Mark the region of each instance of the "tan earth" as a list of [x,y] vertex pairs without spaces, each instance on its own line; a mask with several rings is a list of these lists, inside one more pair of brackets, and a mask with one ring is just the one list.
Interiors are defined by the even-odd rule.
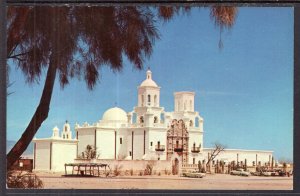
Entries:
[[293,177],[271,177],[251,176],[247,177],[239,176],[234,176],[226,174],[208,174],[203,178],[189,178],[170,175],[170,176],[165,175],[159,176],[155,175],[149,176],[132,176],[102,177],[65,177],[60,174],[53,174],[37,173],[43,182],[46,189],[151,189],[188,190],[186,189],[195,190],[293,190]]

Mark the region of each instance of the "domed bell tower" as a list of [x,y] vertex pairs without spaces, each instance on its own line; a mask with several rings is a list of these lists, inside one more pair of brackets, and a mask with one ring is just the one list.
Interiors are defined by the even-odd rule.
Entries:
[[63,128],[62,134],[62,138],[65,139],[72,139],[72,133],[70,127],[70,123],[69,125],[68,121],[66,121]]
[[138,88],[138,107],[161,107],[159,106],[160,94],[160,88],[156,83],[156,82],[152,80],[152,73],[150,69],[149,67],[146,73],[146,78],[141,84]]

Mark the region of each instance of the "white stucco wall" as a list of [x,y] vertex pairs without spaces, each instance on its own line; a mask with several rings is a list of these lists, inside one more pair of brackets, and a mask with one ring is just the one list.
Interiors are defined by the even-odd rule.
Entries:
[[35,170],[44,170],[49,171],[50,169],[50,141],[47,141],[43,142],[36,142],[35,158],[34,163],[35,161]]
[[78,141],[79,139],[78,148],[78,156],[80,156],[83,154],[81,153],[85,151],[87,145],[93,145],[94,147],[94,142],[95,128],[86,128],[82,129],[78,129]]
[[[251,166],[253,161],[256,162],[256,154],[257,156],[257,165],[260,160],[262,165],[263,165],[266,163],[267,163],[272,160],[272,151],[251,150],[235,149],[225,149],[225,151],[220,152],[220,153],[215,159],[215,161],[220,160],[226,160],[230,162],[233,161],[237,162],[237,153],[238,155],[238,162],[243,161],[243,164],[246,158],[247,160],[247,165],[250,166]],[[203,153],[204,159],[207,160],[208,154],[208,153],[212,151],[213,150],[209,149],[205,148]]]
[[[167,134],[166,130],[162,129],[150,129],[149,132],[149,140],[148,145],[146,145],[148,148],[148,152],[152,155],[154,155],[156,160],[158,159],[158,155],[159,153],[160,160],[166,160],[166,155],[165,155],[167,148],[167,144],[166,140],[167,138]],[[155,151],[155,147],[158,143],[158,141],[160,141],[160,145],[164,145],[165,147],[165,151],[163,152],[157,152]],[[151,143],[152,141],[153,145],[151,147]]]
[[133,151],[133,160],[141,160],[143,158],[144,152],[144,130],[142,129],[137,129],[134,131],[134,135],[133,146],[134,146]]
[[[128,156],[127,149],[128,142],[127,139],[127,135],[128,133],[126,129],[119,129],[121,130],[117,130],[117,146],[116,144],[117,149],[116,151],[117,153],[116,158],[118,159],[122,159],[127,157]],[[120,144],[120,138],[122,138],[122,144]]]
[[73,163],[75,158],[76,158],[77,144],[78,143],[71,142],[73,143],[65,142],[53,142],[52,145],[52,171],[63,171],[65,170],[64,165],[66,163]]
[[101,154],[100,155],[100,159],[115,159],[115,130],[113,129],[101,129],[97,130],[97,140],[96,138],[97,143],[96,148],[97,146],[97,153]]
[[[35,167],[34,170],[37,171],[64,171],[64,164],[67,163],[73,163],[75,158],[76,158],[77,144],[78,140],[69,140],[59,139],[48,138],[44,139],[37,139],[33,140],[36,146],[34,158]],[[52,148],[51,146],[52,143]]]

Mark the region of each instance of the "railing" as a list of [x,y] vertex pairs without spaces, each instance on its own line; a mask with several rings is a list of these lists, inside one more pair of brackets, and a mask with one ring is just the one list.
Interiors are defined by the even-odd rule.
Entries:
[[174,147],[174,151],[177,152],[182,152],[183,150],[183,146],[181,145],[177,145]]
[[158,151],[165,151],[165,145],[155,145],[155,150]]
[[192,153],[199,153],[200,151],[200,147],[192,147],[191,150]]

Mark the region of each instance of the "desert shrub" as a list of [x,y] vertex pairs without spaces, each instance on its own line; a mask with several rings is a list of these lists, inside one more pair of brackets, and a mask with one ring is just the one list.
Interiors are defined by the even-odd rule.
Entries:
[[139,176],[143,176],[143,172],[141,171],[140,170]]
[[152,175],[153,168],[155,164],[155,161],[151,160],[152,161],[148,161],[147,166],[146,164],[145,175]]
[[121,174],[121,170],[123,166],[121,165],[115,165],[113,172],[115,176],[119,176]]
[[100,155],[101,154],[96,154],[97,151],[96,150],[94,146],[92,145],[87,145],[85,151],[83,152],[82,153],[80,157],[78,158],[87,159],[98,159]]
[[130,175],[133,176],[133,169],[130,170]]
[[10,188],[15,188],[32,189],[36,189],[43,188],[43,183],[37,175],[31,172],[24,172],[26,173],[21,172],[17,172],[9,171],[7,175],[7,187]]

